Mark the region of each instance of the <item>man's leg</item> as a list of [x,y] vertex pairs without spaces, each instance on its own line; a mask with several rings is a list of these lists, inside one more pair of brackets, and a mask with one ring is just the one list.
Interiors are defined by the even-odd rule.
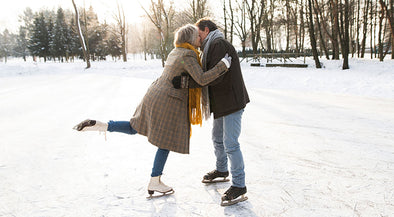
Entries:
[[233,113],[229,115],[223,117],[223,134],[224,144],[225,150],[230,161],[232,178],[232,186],[241,188],[245,187],[245,180],[244,163],[242,153],[240,149],[240,145],[238,141],[241,131],[241,122],[242,116],[244,109]]
[[227,159],[227,155],[224,148],[223,139],[223,118],[216,118],[218,119],[214,119],[213,124],[212,134],[212,138],[214,146],[214,150],[216,157],[216,170],[220,172],[227,172],[228,170]]

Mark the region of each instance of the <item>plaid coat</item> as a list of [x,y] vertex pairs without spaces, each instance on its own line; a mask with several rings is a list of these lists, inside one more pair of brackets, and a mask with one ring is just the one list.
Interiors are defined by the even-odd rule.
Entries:
[[176,89],[173,87],[172,80],[175,76],[179,76],[183,72],[187,72],[195,81],[201,85],[206,85],[216,79],[227,71],[225,64],[221,61],[209,71],[204,72],[198,62],[196,53],[191,50],[183,48],[174,48],[168,56],[162,75],[155,81],[150,86],[130,121],[131,126],[140,134],[147,136],[149,142],[157,147],[180,153],[189,154],[190,130],[190,124],[188,114],[188,89]]

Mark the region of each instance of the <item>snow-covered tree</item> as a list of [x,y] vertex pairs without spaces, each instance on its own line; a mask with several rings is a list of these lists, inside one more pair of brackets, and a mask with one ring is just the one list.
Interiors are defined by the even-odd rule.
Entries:
[[38,16],[34,18],[34,23],[28,48],[33,56],[36,56],[43,57],[45,62],[46,62],[47,58],[50,53],[49,54],[50,45],[50,41],[49,28],[45,20],[44,13],[40,12]]
[[66,23],[63,9],[59,8],[57,11],[57,15],[53,30],[53,34],[51,36],[51,54],[56,57],[58,58],[58,60],[64,62],[63,57],[64,57],[68,58],[70,51],[68,48],[69,45],[71,40],[71,34],[68,26]]
[[22,26],[21,25],[19,29],[19,33],[17,36],[16,41],[17,41],[16,45],[14,49],[15,53],[16,56],[23,57],[24,61],[26,61],[28,55],[29,56],[30,54],[28,48],[28,40],[27,35],[28,33],[27,29]]

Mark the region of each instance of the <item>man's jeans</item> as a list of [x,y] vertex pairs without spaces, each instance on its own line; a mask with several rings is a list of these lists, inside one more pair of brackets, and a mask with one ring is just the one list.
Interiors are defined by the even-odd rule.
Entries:
[[[167,159],[168,158],[169,150],[165,149],[161,149],[159,148],[156,153],[154,164],[152,170],[151,177],[162,175],[163,170]],[[107,131],[112,132],[116,132],[125,133],[131,135],[133,135],[137,133],[137,131],[131,127],[130,122],[126,121],[112,121],[112,120],[108,122],[108,127]]]
[[241,123],[242,115],[245,109],[241,109],[241,110],[220,118],[214,119],[213,123],[212,138],[214,144],[216,159],[216,169],[221,172],[225,172],[228,171],[228,159],[230,160],[230,164],[232,177],[232,186],[239,187],[245,187],[245,180],[244,163],[242,154],[238,140],[241,130]]

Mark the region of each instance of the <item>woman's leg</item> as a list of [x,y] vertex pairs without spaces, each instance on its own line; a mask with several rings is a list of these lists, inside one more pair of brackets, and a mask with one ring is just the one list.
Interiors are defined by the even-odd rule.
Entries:
[[162,182],[161,179],[162,172],[168,156],[169,152],[169,150],[159,148],[156,153],[150,181],[148,187],[148,194],[151,195],[147,198],[152,198],[154,193],[158,192],[163,194],[159,196],[162,196],[174,193],[173,189]]
[[152,170],[151,177],[154,177],[162,175],[163,170],[167,159],[168,158],[169,150],[165,149],[161,149],[159,148],[156,153],[156,154]]
[[112,132],[118,132],[133,135],[137,133],[137,131],[131,127],[130,122],[126,121],[112,121],[112,120],[108,122],[108,127],[107,131]]

